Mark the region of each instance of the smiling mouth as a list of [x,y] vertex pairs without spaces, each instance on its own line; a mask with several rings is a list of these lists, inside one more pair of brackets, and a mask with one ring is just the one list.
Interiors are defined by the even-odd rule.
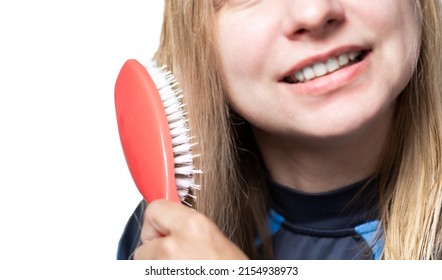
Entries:
[[291,84],[304,83],[326,75],[334,72],[357,63],[361,61],[366,57],[370,50],[361,50],[363,51],[342,53],[335,57],[332,57],[323,62],[317,62],[311,65],[305,67],[297,71],[290,75],[283,78],[282,82]]

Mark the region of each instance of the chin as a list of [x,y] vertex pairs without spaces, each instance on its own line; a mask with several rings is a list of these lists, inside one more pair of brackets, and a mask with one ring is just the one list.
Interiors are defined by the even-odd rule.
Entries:
[[312,141],[335,141],[342,140],[344,141],[353,139],[358,137],[369,131],[371,126],[366,123],[348,123],[346,124],[342,122],[340,123],[324,123],[324,122],[317,126],[311,126],[307,128],[302,129],[298,131],[297,136]]

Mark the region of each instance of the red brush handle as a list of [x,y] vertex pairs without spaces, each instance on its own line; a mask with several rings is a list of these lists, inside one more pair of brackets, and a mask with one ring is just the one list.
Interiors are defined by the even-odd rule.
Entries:
[[116,81],[115,92],[115,105],[120,139],[129,170],[136,185],[146,201],[150,202],[157,199],[165,199],[180,202],[175,182],[174,159],[170,132],[163,104],[157,88],[145,67],[137,61],[132,59],[127,61],[123,66]]

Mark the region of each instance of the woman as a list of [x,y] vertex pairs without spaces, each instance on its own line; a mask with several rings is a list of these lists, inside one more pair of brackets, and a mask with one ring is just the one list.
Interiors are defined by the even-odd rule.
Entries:
[[192,133],[197,136],[200,158],[199,167],[205,172],[198,180],[202,187],[194,203],[196,211],[164,201],[153,202],[146,210],[138,209],[131,220],[142,219],[143,228],[127,229],[120,246],[120,257],[185,259],[252,258],[351,259],[442,259],[442,172],[440,165],[442,147],[441,104],[441,58],[440,1],[399,0],[362,2],[355,0],[283,0],[279,1],[261,0],[190,1],[166,0],[161,46],[155,58],[161,64],[168,64],[185,92]]

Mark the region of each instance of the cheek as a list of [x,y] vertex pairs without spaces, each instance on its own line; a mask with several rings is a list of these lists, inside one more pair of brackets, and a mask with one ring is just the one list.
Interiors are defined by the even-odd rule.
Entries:
[[[421,36],[420,32],[421,28],[419,18],[416,12],[414,1],[392,0],[388,1],[374,0],[371,3],[371,11],[365,13],[363,9],[357,10],[359,12],[358,16],[363,20],[366,29],[375,43],[374,47],[377,54],[376,69],[379,73],[381,85],[388,87],[393,94],[399,94],[407,84],[413,73],[416,67],[420,46]],[[368,2],[361,2],[362,5],[368,5]],[[354,6],[354,9],[362,8]]]
[[221,30],[221,31],[218,37],[218,46],[219,53],[224,70],[227,76],[237,77],[240,76],[244,78],[252,72],[253,70],[258,68],[258,61],[254,57],[259,55],[256,50],[250,47],[253,43],[253,38],[248,38],[249,34],[240,30],[235,30],[231,32],[227,30]]
[[399,71],[398,70],[399,81],[398,90],[402,90],[408,83],[414,71],[415,71],[419,55],[421,43],[421,26],[417,16],[412,9],[412,6],[407,9],[402,7],[401,15],[396,23],[396,34],[391,36],[395,39],[388,51],[393,59],[391,67],[397,67]]
[[234,78],[240,78],[244,80],[261,74],[268,60],[270,50],[274,44],[275,39],[267,34],[276,34],[272,30],[273,26],[269,22],[269,17],[262,17],[257,19],[255,15],[241,17],[234,15],[226,15],[225,17],[220,16],[218,20],[217,33],[216,37],[217,41],[218,50],[225,73]]

